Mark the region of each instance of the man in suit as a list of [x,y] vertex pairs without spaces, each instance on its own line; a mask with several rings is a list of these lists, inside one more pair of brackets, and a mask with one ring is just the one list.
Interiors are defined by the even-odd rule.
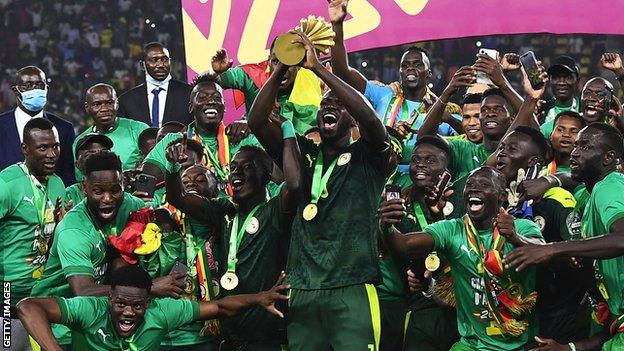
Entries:
[[56,173],[63,181],[67,187],[75,182],[74,171],[74,160],[72,150],[72,146],[75,136],[73,124],[44,110],[47,100],[48,87],[45,74],[40,68],[33,66],[28,66],[18,70],[15,77],[11,88],[16,97],[17,105],[15,109],[0,114],[0,171],[11,165],[24,160],[21,148],[24,127],[31,118],[42,117],[52,122],[60,140],[60,156],[56,166]]
[[140,64],[141,68],[145,73],[146,82],[133,88],[119,96],[119,116],[140,121],[157,128],[169,121],[178,121],[188,125],[192,120],[188,106],[191,87],[185,83],[171,78],[170,53],[161,43],[152,42],[145,46]]

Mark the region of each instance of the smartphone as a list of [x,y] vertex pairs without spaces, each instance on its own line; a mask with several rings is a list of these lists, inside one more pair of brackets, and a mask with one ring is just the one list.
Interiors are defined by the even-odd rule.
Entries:
[[150,175],[144,174],[139,174],[136,178],[134,184],[134,190],[147,193],[147,197],[153,197],[157,181],[156,177]]
[[[189,268],[184,264],[179,261],[175,261],[175,262],[169,274],[171,275],[181,273],[187,273],[189,272]],[[185,279],[185,277],[183,277],[178,279],[178,282],[183,283],[184,283]]]
[[400,197],[400,193],[401,189],[399,185],[393,184],[389,184],[385,186],[385,193],[386,201],[388,201],[394,199],[399,199]]
[[437,203],[445,191],[447,186],[451,179],[451,175],[449,171],[443,171],[445,172],[441,175],[437,185],[436,186],[436,198],[434,203]]
[[[480,84],[493,85],[493,83],[486,73],[478,71],[477,70],[476,77],[476,82]],[[493,49],[482,48],[479,50],[479,54],[484,54],[497,61],[498,63],[499,59],[499,53],[498,51]]]
[[540,72],[537,64],[537,60],[533,51],[529,51],[524,54],[520,56],[520,62],[522,66],[527,74],[530,83],[533,89],[537,90],[543,87],[544,83],[540,76]]

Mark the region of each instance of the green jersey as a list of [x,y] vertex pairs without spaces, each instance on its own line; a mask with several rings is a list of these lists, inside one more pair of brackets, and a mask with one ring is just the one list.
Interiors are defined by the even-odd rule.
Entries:
[[[194,301],[202,301],[206,292],[202,287],[198,271],[202,275],[206,274],[206,285],[210,290],[209,295],[210,299],[217,295],[216,280],[212,278],[217,276],[217,266],[215,261],[214,242],[212,236],[213,228],[208,226],[194,219],[186,217],[184,221],[185,235],[179,232],[166,232],[162,233],[161,245],[156,252],[148,255],[139,256],[139,263],[149,273],[152,278],[168,275],[177,261],[189,267],[189,274],[186,279],[186,286],[181,298]],[[209,333],[203,333],[204,321],[198,321],[183,326],[170,332],[163,339],[161,345],[169,347],[177,346],[196,345],[214,339]]]
[[[316,125],[316,119],[318,110],[318,106],[312,105],[302,105],[289,101],[290,96],[290,92],[286,93],[279,93],[277,97],[277,102],[280,106],[280,115],[293,122],[294,127],[297,134],[302,135],[308,130]],[[229,69],[219,76],[224,87],[241,90],[245,97],[246,110],[249,111],[254,101],[260,90],[253,81],[241,67],[235,67]]]
[[168,332],[199,319],[199,303],[192,301],[167,298],[151,300],[144,314],[144,320],[130,338],[122,338],[118,336],[115,326],[113,326],[110,315],[109,301],[107,297],[88,297],[87,296],[70,298],[56,297],[61,313],[61,323],[72,330],[72,350],[80,351],[99,350],[125,350],[150,351],[158,349],[162,340]]
[[492,154],[492,150],[487,150],[483,143],[477,144],[471,142],[467,140],[455,139],[457,140],[448,140],[451,151],[451,156],[448,167],[450,172],[456,180],[457,179],[462,178],[473,170],[481,166],[486,162],[488,157]]
[[65,189],[65,195],[63,199],[63,205],[67,205],[70,200],[72,200],[73,204],[73,206],[75,206],[82,201],[85,197],[82,191],[81,187],[81,183],[77,183],[70,186]]
[[560,112],[572,110],[579,113],[579,107],[578,99],[574,98],[571,105],[560,105],[552,102],[548,105],[552,106],[545,112],[545,122],[540,126],[540,130],[545,137],[549,139],[552,134],[554,130],[555,118]]
[[55,236],[46,268],[41,278],[33,288],[33,296],[56,296],[71,297],[73,294],[69,285],[67,279],[73,276],[89,276],[97,283],[101,283],[107,269],[106,252],[108,245],[108,235],[118,235],[125,227],[130,213],[144,207],[143,201],[125,192],[124,197],[115,219],[109,224],[101,228],[94,221],[88,210],[87,201],[82,201],[67,213],[56,229]]
[[[274,284],[281,271],[285,269],[290,231],[290,222],[286,220],[281,207],[281,196],[276,196],[259,206],[253,215],[257,222],[258,226],[248,225],[244,231],[242,227],[246,218],[238,217],[238,229],[243,232],[236,253],[235,273],[239,279],[239,284],[232,290],[220,289],[220,297],[238,294],[257,293],[271,288]],[[223,330],[227,338],[238,341],[268,341],[285,340],[285,320],[267,313],[262,307],[253,307],[236,316],[222,320]],[[230,253],[230,241],[236,214],[236,209],[230,201],[224,199],[206,200],[205,207],[205,219],[210,223],[217,224],[217,231],[222,233],[219,261],[219,266],[222,274],[229,270],[228,263],[228,257]]]
[[50,175],[47,180],[41,183],[29,174],[24,164],[13,164],[0,172],[0,243],[0,279],[4,282],[11,282],[11,295],[10,304],[13,308],[18,301],[30,295],[32,287],[43,271],[48,251],[48,244],[56,225],[53,213],[57,197],[62,197],[64,193],[64,184],[57,175]]
[[[123,170],[128,170],[135,169],[136,164],[141,157],[138,142],[138,138],[141,132],[150,127],[142,122],[120,117],[117,117],[115,126],[110,130],[102,134],[110,138],[113,142],[112,150],[119,156],[122,163]],[[75,138],[72,149],[75,156],[76,146],[78,141],[88,134],[95,133],[95,126],[89,128]],[[76,179],[81,181],[84,177],[79,169],[75,168]]]
[[[229,164],[223,167],[219,164],[218,155],[218,141],[216,135],[212,136],[195,134],[195,121],[188,126],[194,139],[200,142],[204,147],[204,157],[201,163],[212,169],[215,173],[219,182],[220,196],[226,196],[225,190],[225,186],[229,172]],[[163,172],[174,172],[174,166],[166,159],[166,150],[168,145],[175,140],[182,138],[182,133],[169,133],[159,142],[158,142],[145,158],[144,162],[152,164],[156,166]],[[253,135],[249,135],[235,145],[229,144],[229,159],[231,160],[238,151],[241,146],[248,145],[259,146],[260,144]]]
[[288,260],[288,282],[296,289],[328,289],[370,282],[378,282],[380,277],[378,258],[377,234],[378,226],[376,215],[382,190],[386,181],[390,147],[381,150],[371,150],[362,138],[351,144],[332,159],[323,158],[323,171],[327,170],[335,161],[335,166],[327,182],[326,191],[317,202],[318,214],[309,221],[303,218],[303,210],[311,201],[311,186],[316,160],[319,155],[321,148],[308,139],[299,136],[298,140],[302,156],[302,169],[307,186],[299,200],[298,210],[293,223],[291,244]]
[[[624,218],[624,200],[622,196],[624,189],[624,175],[614,171],[597,183],[592,190],[582,218],[581,226],[583,236],[594,237],[605,235],[610,235],[611,226],[620,219]],[[624,281],[622,274],[624,270],[624,255],[616,258],[597,260],[597,277],[596,281],[600,290],[608,305],[611,313],[616,316],[624,315],[624,292],[622,288]]]
[[[535,326],[533,322],[533,316],[529,317],[529,326],[523,335],[517,338],[507,337],[500,335],[501,331],[496,327],[488,310],[486,294],[490,293],[484,281],[482,273],[479,273],[477,267],[481,260],[477,254],[472,250],[467,238],[463,218],[438,221],[428,226],[424,231],[433,236],[435,242],[434,249],[438,252],[444,254],[451,264],[457,307],[457,320],[462,343],[477,350],[525,350],[526,344],[532,342],[535,334]],[[535,290],[535,268],[529,268],[519,272],[510,272],[511,279],[520,285],[525,295]],[[515,219],[516,232],[521,236],[538,238],[542,237],[538,226],[531,221],[522,219]],[[476,233],[486,248],[492,247],[493,230],[483,230]],[[514,247],[511,243],[505,243],[501,251],[502,256],[512,251]]]

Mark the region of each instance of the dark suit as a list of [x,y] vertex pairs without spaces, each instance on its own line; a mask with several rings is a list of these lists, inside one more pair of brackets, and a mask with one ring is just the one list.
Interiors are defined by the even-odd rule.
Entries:
[[[163,117],[161,124],[171,121],[177,121],[188,125],[193,119],[189,111],[189,100],[192,87],[185,83],[177,80],[171,79],[169,82]],[[148,106],[148,98],[147,85],[143,83],[121,94],[118,99],[119,103],[118,116],[136,120],[151,125],[151,117],[150,110]]]
[[[63,181],[66,186],[75,183],[74,168],[74,158],[72,150],[72,146],[75,136],[73,124],[57,116],[44,111],[44,117],[54,124],[59,134],[60,148],[60,154],[56,169],[56,173]],[[0,171],[11,165],[24,160],[24,157],[21,148],[20,138],[15,119],[15,108],[13,110],[0,114]]]

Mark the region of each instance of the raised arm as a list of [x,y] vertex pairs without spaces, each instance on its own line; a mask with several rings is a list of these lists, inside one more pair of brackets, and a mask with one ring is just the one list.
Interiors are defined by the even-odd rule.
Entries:
[[613,72],[618,80],[623,94],[624,92],[624,69],[620,55],[617,53],[604,53],[601,58],[601,66],[606,69],[607,69]]
[[303,177],[301,166],[301,155],[292,122],[279,115],[276,108],[271,113],[271,121],[276,125],[280,126],[283,140],[282,162],[284,179],[286,187],[282,187],[280,197],[282,212],[291,219],[296,211],[298,197],[300,193],[301,185]]
[[17,310],[20,320],[30,336],[40,345],[42,350],[57,351],[61,351],[62,349],[56,340],[52,332],[50,327],[52,323],[59,323],[61,320],[61,311],[56,299],[51,297],[44,298],[27,298],[19,302],[17,306]]
[[438,128],[442,121],[442,117],[445,112],[446,106],[451,96],[455,94],[460,88],[468,87],[476,82],[476,70],[469,66],[464,66],[459,69],[451,79],[451,80],[440,96],[429,110],[422,125],[418,131],[418,137],[422,137],[428,135],[437,135]]
[[515,267],[519,271],[531,265],[545,263],[556,257],[580,257],[598,259],[608,259],[618,257],[624,255],[624,219],[617,219],[611,226],[609,234],[583,240],[573,240],[542,245],[533,245],[519,248],[506,255],[504,259],[506,265],[510,267]]
[[[514,110],[514,112],[518,113],[523,102],[523,100],[517,92],[513,88],[503,73],[503,68],[498,61],[485,54],[477,54],[477,60],[474,66],[476,70],[484,72],[501,91],[506,99]],[[519,59],[517,55],[506,54],[503,60],[508,60]],[[512,64],[506,62],[506,66],[511,66]]]
[[356,90],[325,68],[318,59],[316,50],[305,34],[300,31],[301,43],[306,47],[306,55],[301,65],[305,68],[312,70],[319,78],[323,80],[331,90],[342,102],[344,106],[357,123],[360,131],[361,138],[374,150],[380,150],[385,148],[387,138],[386,129],[378,118],[376,113],[366,98]]
[[358,91],[363,94],[366,88],[367,80],[362,74],[348,65],[348,58],[344,41],[344,30],[343,26],[344,20],[347,14],[347,10],[348,0],[330,0],[328,8],[329,16],[333,29],[336,34],[334,41],[335,43],[331,51],[331,63],[333,72],[340,78]]
[[221,74],[225,72],[230,69],[233,64],[233,60],[229,58],[226,49],[222,48],[213,55],[211,59],[211,66],[213,71],[217,76],[217,80],[220,86],[224,89],[232,88],[221,78]]
[[395,199],[386,201],[381,204],[379,211],[379,223],[383,241],[393,256],[405,261],[411,258],[423,256],[433,250],[435,243],[433,236],[425,232],[421,232],[406,234],[402,233],[395,228],[394,225],[400,223],[402,218],[406,215],[405,201],[402,199]]
[[275,304],[281,300],[288,300],[288,296],[282,294],[279,292],[290,289],[290,285],[282,284],[286,274],[282,272],[276,284],[270,290],[254,294],[236,295],[224,297],[225,298],[200,303],[200,307],[199,320],[205,320],[223,317],[231,317],[236,315],[246,309],[258,305],[264,308],[269,312],[283,318],[283,313],[275,308]]
[[[180,177],[179,170],[175,172],[166,172],[165,179],[166,185],[167,201],[176,208],[186,214],[194,218],[201,219],[204,217],[203,206],[205,200],[201,195],[186,193]],[[175,165],[175,168],[179,168],[179,165],[185,162],[188,157],[186,153],[186,144],[187,136],[184,134],[181,141],[168,146],[166,150],[166,156],[168,161]]]
[[270,155],[275,159],[280,159],[282,148],[282,135],[280,127],[270,121],[270,116],[275,104],[279,88],[282,80],[289,67],[279,62],[275,69],[265,84],[260,90],[248,114],[248,125],[251,130]]

